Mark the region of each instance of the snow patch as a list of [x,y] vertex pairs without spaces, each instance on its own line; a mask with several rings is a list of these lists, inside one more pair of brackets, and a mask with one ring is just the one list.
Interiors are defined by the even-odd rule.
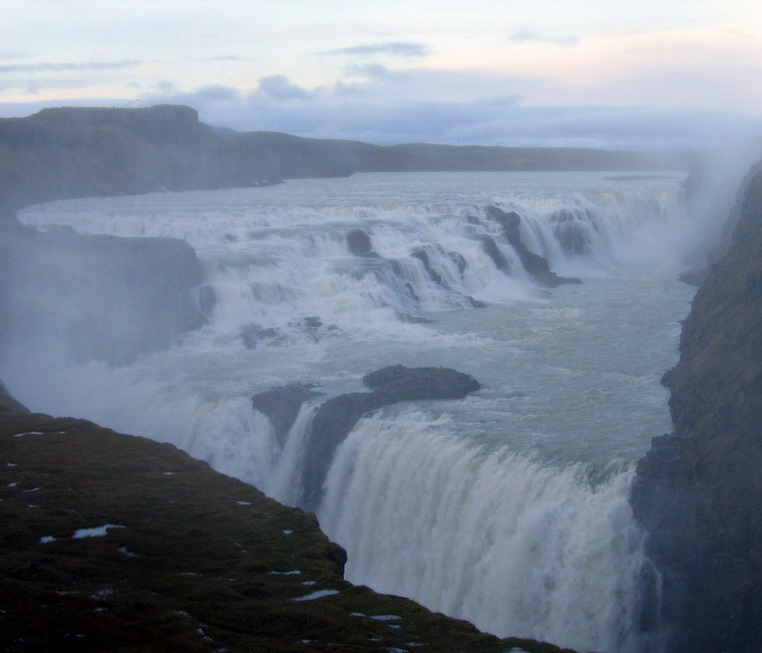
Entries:
[[79,539],[97,537],[102,537],[106,535],[108,530],[112,528],[125,528],[124,526],[111,524],[107,524],[97,527],[80,529],[76,530],[72,536],[73,539]]
[[319,590],[302,597],[292,598],[291,600],[295,602],[311,601],[314,600],[333,595],[339,594],[339,590]]
[[133,558],[142,557],[139,555],[129,551],[126,546],[125,546],[118,548],[118,552],[122,553],[124,555],[129,558]]

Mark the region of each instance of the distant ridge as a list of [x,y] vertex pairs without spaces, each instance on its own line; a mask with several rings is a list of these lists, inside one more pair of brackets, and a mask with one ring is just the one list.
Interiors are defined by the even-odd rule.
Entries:
[[357,172],[433,171],[586,170],[665,170],[688,169],[702,157],[696,152],[649,153],[569,148],[526,148],[413,144],[382,146],[346,140],[304,138],[277,132],[223,132],[199,121],[197,111],[187,106],[161,105],[147,108],[48,108],[26,118],[0,119],[0,209],[12,211],[30,204],[61,198],[145,193],[164,189],[179,190],[258,186],[278,179],[347,176]]

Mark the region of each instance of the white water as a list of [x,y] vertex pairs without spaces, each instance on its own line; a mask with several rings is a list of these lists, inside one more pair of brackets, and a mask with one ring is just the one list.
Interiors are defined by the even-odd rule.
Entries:
[[[670,424],[660,375],[675,362],[679,321],[686,313],[692,289],[676,281],[691,224],[681,211],[680,179],[611,179],[591,173],[450,173],[446,174],[360,175],[348,179],[291,181],[279,187],[67,201],[29,209],[20,218],[29,224],[70,224],[83,233],[183,237],[196,248],[218,301],[209,326],[188,336],[171,351],[155,353],[117,369],[98,362],[56,369],[24,353],[6,362],[0,374],[18,398],[38,411],[87,417],[113,428],[172,442],[224,472],[251,482],[286,503],[298,497],[309,421],[319,401],[303,408],[284,445],[277,441],[266,418],[250,407],[251,394],[294,381],[315,383],[328,396],[361,389],[361,375],[388,364],[443,365],[474,375],[484,388],[465,400],[397,405],[364,418],[336,452],[318,514],[325,531],[349,550],[348,579],[384,591],[410,596],[437,610],[463,617],[496,634],[533,637],[584,650],[637,651],[642,647],[635,632],[643,567],[642,538],[626,503],[633,463]],[[561,275],[582,277],[584,283],[546,290],[533,285],[495,223],[482,210],[491,203],[522,215],[522,239]],[[345,235],[354,227],[365,230],[380,258],[356,258],[349,251]],[[482,236],[491,234],[514,270],[510,276],[498,270],[481,245]],[[423,248],[440,284],[411,253]],[[260,335],[251,349],[242,336],[254,324]],[[582,246],[569,252],[569,229]],[[488,308],[474,309],[470,298],[488,303]]]

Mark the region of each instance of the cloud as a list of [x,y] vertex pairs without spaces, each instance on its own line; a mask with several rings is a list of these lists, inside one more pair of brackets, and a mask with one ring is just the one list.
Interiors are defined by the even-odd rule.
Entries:
[[249,61],[252,59],[249,57],[245,57],[234,55],[219,55],[215,56],[207,57],[207,60],[212,61]]
[[345,67],[344,71],[347,76],[351,77],[371,79],[378,79],[390,76],[391,75],[399,75],[399,73],[392,73],[387,67],[377,63],[368,63],[366,64],[351,64]]
[[209,107],[215,104],[232,104],[239,103],[243,97],[242,93],[236,88],[222,85],[207,85],[189,93],[178,92],[170,82],[162,81],[157,84],[154,91],[143,95],[142,104],[153,104],[166,101],[176,104],[182,104],[197,107]]
[[7,60],[15,60],[26,57],[27,55],[21,51],[7,50],[0,50],[0,61]]
[[507,38],[509,41],[517,43],[541,43],[562,46],[569,46],[578,43],[581,39],[575,36],[559,37],[547,36],[530,29],[523,29],[515,32]]
[[[746,115],[732,112],[658,107],[562,106],[529,106],[520,104],[517,97],[487,97],[471,101],[393,101],[381,103],[359,93],[347,93],[341,84],[332,89],[309,91],[292,86],[284,75],[278,82],[265,81],[265,87],[276,88],[274,95],[262,92],[261,87],[247,94],[227,86],[205,86],[194,92],[144,96],[142,104],[177,103],[192,106],[198,110],[202,121],[217,127],[226,127],[242,131],[277,131],[315,138],[340,138],[380,144],[415,142],[517,146],[580,147],[653,151],[689,149],[710,149],[731,141],[742,141],[762,134],[762,114]],[[0,104],[0,116],[28,115],[48,105],[126,106],[125,100],[101,100]],[[298,88],[300,101],[283,101],[282,88]]]
[[762,134],[762,115],[744,115],[727,111],[690,110],[666,107],[608,106],[532,106],[521,104],[521,96],[508,94],[485,95],[464,101],[439,100],[410,100],[400,97],[379,102],[364,84],[328,87],[309,90],[293,85],[284,74],[261,79],[258,88],[247,94],[232,88],[216,86],[204,87],[193,93],[151,97],[149,103],[176,102],[195,106],[204,122],[241,131],[277,131],[317,138],[340,138],[382,144],[413,142],[518,146],[587,147],[593,148],[646,150],[709,149],[727,141]]
[[275,75],[260,78],[257,93],[270,99],[279,102],[294,100],[307,100],[311,98],[313,94],[306,90],[290,83],[289,79],[284,75]]
[[91,71],[112,70],[134,68],[140,66],[143,62],[135,60],[123,60],[125,61],[102,62],[68,63],[42,62],[43,63],[5,65],[0,67],[0,73],[6,74],[20,72],[26,73],[33,72],[54,72],[77,71]]
[[386,55],[410,58],[416,58],[428,55],[428,49],[423,44],[410,42],[388,42],[386,43],[360,45],[339,49],[324,51],[320,54],[329,55],[347,55],[351,56],[364,55]]

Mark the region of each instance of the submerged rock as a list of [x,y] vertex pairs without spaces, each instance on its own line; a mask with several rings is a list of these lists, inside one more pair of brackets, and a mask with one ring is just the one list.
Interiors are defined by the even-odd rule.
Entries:
[[346,233],[347,244],[351,252],[355,256],[368,258],[380,256],[372,250],[372,246],[370,238],[366,232],[361,229],[353,229]]
[[279,336],[277,329],[271,327],[266,328],[258,324],[249,324],[241,327],[241,338],[246,349],[256,349],[262,342],[275,339]]

